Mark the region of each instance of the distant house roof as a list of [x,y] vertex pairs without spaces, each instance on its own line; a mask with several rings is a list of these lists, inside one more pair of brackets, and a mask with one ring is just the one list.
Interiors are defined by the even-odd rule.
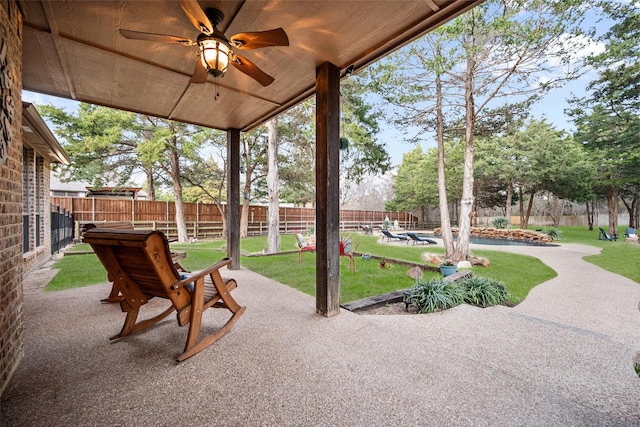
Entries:
[[102,187],[100,188],[86,187],[87,192],[87,197],[103,197],[107,196],[116,197],[132,197],[137,200],[139,194],[144,198],[145,194],[140,187]]
[[109,187],[93,188],[88,182],[78,181],[62,182],[56,173],[52,169],[50,177],[50,190],[54,196],[87,197],[124,197],[138,199],[146,199],[147,193],[140,187]]
[[38,154],[52,163],[57,163],[69,165],[70,161],[60,144],[40,115],[31,103],[23,102],[22,107],[23,122],[22,123],[22,144],[36,151]]
[[78,181],[62,182],[60,180],[56,173],[52,169],[50,176],[50,190],[56,195],[59,193],[64,193],[70,196],[85,196],[88,192],[87,187],[87,183]]

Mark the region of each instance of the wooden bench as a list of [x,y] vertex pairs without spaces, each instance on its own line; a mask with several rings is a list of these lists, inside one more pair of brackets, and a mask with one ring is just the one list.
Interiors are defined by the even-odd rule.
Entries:
[[[189,325],[187,340],[183,353],[177,357],[177,361],[181,362],[203,350],[226,334],[246,309],[235,301],[230,292],[238,286],[234,279],[223,280],[220,269],[230,263],[232,259],[226,258],[201,271],[183,279],[175,266],[169,248],[169,243],[165,235],[159,231],[143,230],[122,230],[118,231],[96,228],[86,232],[85,241],[90,244],[110,276],[114,279],[114,285],[122,295],[120,302],[122,310],[127,313],[121,332],[110,339],[118,339],[149,328],[170,314],[176,312],[179,326]],[[209,308],[222,308],[230,311],[231,316],[226,323],[215,332],[200,338],[200,330],[203,313]],[[153,297],[165,298],[172,304],[166,309],[157,315],[138,321],[138,316],[141,309]]]

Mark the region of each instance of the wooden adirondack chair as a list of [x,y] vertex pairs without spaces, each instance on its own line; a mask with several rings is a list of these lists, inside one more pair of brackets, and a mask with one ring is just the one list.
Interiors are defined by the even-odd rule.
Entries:
[[[120,303],[122,310],[127,313],[121,332],[110,339],[118,339],[146,329],[175,311],[179,326],[190,325],[184,351],[176,360],[180,362],[196,354],[210,345],[226,334],[246,309],[235,301],[229,292],[238,286],[234,279],[224,280],[219,272],[220,268],[230,263],[231,259],[226,258],[200,272],[182,278],[174,265],[166,236],[158,231],[93,229],[84,234],[84,241],[90,244],[122,295]],[[225,308],[231,312],[231,318],[215,332],[199,338],[203,312],[209,308]],[[150,318],[138,321],[138,316],[141,307],[154,297],[169,299],[172,303],[165,311]]]

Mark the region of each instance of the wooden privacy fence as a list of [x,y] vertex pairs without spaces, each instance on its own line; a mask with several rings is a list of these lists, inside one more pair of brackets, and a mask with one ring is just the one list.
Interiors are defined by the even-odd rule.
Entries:
[[[131,222],[135,228],[146,228],[160,230],[171,237],[177,235],[175,219],[175,202],[108,198],[89,198],[51,197],[51,203],[72,212],[76,223],[76,230],[86,223],[113,222]],[[362,225],[382,226],[387,218],[392,226],[397,223],[398,228],[414,229],[417,224],[417,218],[409,213],[388,211],[340,210],[340,229],[346,231],[360,230]],[[198,203],[184,203],[185,220],[190,237],[203,238],[218,237],[222,235],[222,216],[216,204]],[[300,231],[312,231],[315,223],[315,208],[279,207],[280,232],[284,234]],[[255,206],[251,205],[248,214],[248,235],[263,235],[268,233],[268,224],[267,220],[268,210],[267,206]]]

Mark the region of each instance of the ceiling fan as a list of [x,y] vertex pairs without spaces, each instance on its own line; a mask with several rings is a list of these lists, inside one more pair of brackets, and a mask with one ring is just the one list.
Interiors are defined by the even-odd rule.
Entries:
[[245,32],[236,34],[228,38],[216,27],[222,23],[224,16],[220,10],[213,8],[202,9],[196,0],[180,0],[180,4],[186,16],[200,32],[195,42],[184,37],[120,29],[120,34],[125,38],[183,45],[188,46],[198,46],[200,59],[196,63],[190,83],[205,83],[209,73],[216,77],[223,77],[229,64],[266,87],[275,80],[249,60],[234,53],[234,49],[248,50],[274,46],[289,46],[288,36],[282,28],[258,32]]

